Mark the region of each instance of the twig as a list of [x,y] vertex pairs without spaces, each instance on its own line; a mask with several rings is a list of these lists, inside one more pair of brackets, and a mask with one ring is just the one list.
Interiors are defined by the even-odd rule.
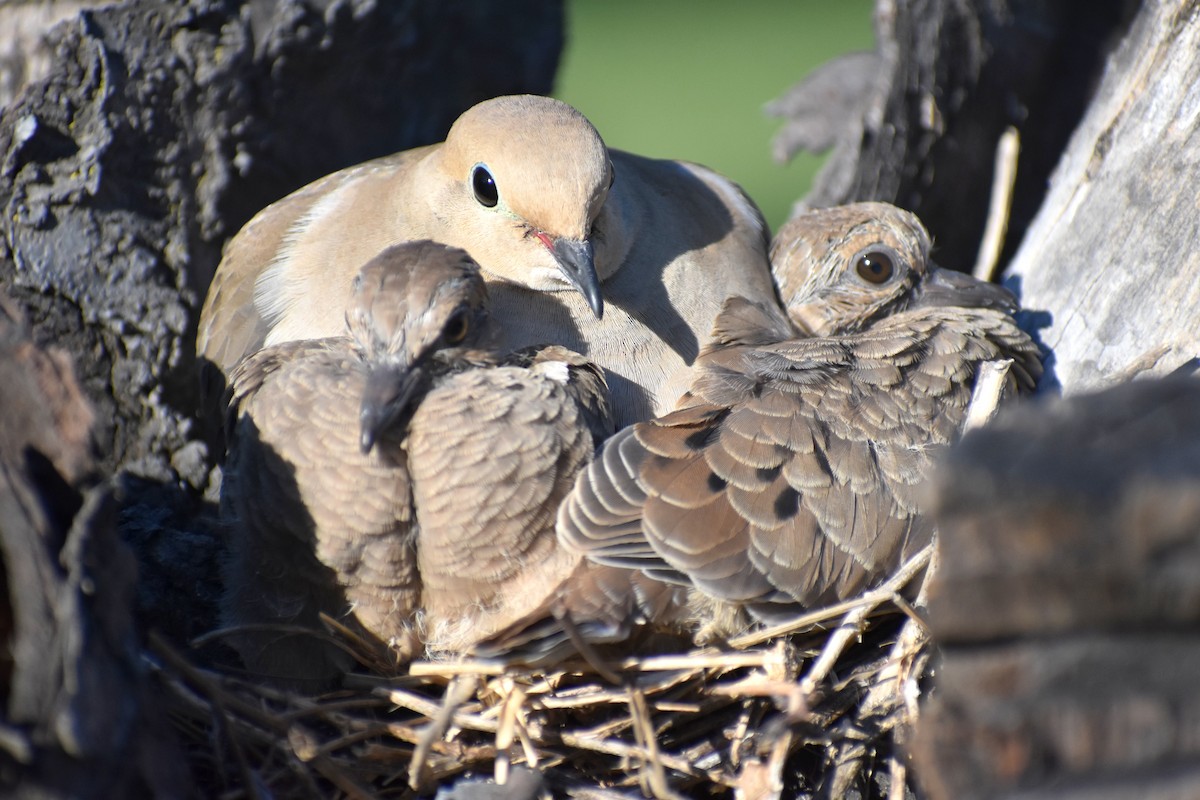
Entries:
[[326,755],[353,744],[371,739],[390,735],[392,728],[384,722],[355,732],[347,733],[315,747],[307,760],[312,760]]
[[262,796],[241,744],[234,731],[222,699],[223,694],[217,684],[189,663],[169,645],[155,631],[149,633],[149,643],[153,652],[167,663],[208,698],[214,725],[228,743],[232,751],[244,784],[244,789],[253,800],[262,800]]
[[517,709],[514,721],[514,727],[528,766],[532,768],[537,767],[540,761],[540,756],[534,744],[528,725],[525,706],[521,705]]
[[459,706],[475,693],[479,685],[477,680],[464,680],[460,677],[455,677],[447,688],[442,704],[431,717],[431,721],[422,733],[421,739],[414,750],[409,771],[409,786],[415,790],[420,790],[423,784],[425,764],[434,741],[441,738],[449,728]]
[[621,685],[622,681],[620,677],[608,667],[605,661],[595,650],[590,643],[579,631],[568,612],[564,610],[555,614],[556,618],[563,627],[577,653],[604,679],[615,685]]
[[1009,373],[1013,362],[1011,358],[981,362],[978,367],[976,379],[971,398],[961,426],[964,433],[987,424],[994,418],[1008,382]]
[[324,777],[336,786],[342,792],[354,800],[377,800],[376,795],[356,782],[331,760],[325,757],[318,757],[311,761],[315,769]]
[[511,669],[508,665],[499,662],[463,660],[465,661],[430,662],[416,661],[409,664],[408,675],[416,677],[429,677],[440,676],[451,677],[461,675],[475,675],[493,677],[503,675]]
[[322,703],[314,702],[306,698],[297,696],[293,699],[297,707],[287,711],[281,711],[276,716],[280,721],[290,722],[314,715],[331,715],[341,711],[369,708],[380,708],[387,705],[387,701],[380,697],[359,697],[348,699],[331,701]]
[[751,715],[759,713],[755,706],[744,706],[733,732],[729,756],[730,764],[737,770],[741,765],[741,749],[746,739],[749,728]]
[[515,736],[517,711],[524,702],[525,694],[509,676],[501,680],[503,695],[495,740],[497,754],[494,765],[495,782],[499,785],[506,785],[511,763],[511,755],[510,750]]
[[819,656],[800,683],[803,696],[812,697],[817,685],[826,678],[852,638],[861,634],[864,621],[870,613],[881,604],[891,599],[930,559],[934,546],[930,544],[914,557],[891,579],[881,587],[863,596],[859,605],[846,614],[839,626],[829,637]]
[[856,598],[813,611],[783,623],[758,630],[731,639],[726,643],[731,647],[741,650],[781,636],[787,635],[820,623],[830,621],[861,606],[865,606],[872,610],[888,600],[911,581],[929,562],[934,547],[930,545],[913,556],[884,584]]
[[776,656],[772,651],[761,651],[745,653],[718,653],[702,651],[694,654],[671,656],[658,656],[630,659],[620,662],[619,667],[623,669],[634,669],[642,671],[665,671],[686,670],[699,671],[705,669],[725,669],[729,670],[748,667],[763,667]]
[[[606,662],[606,666],[615,671],[634,671],[641,672],[701,670],[708,668],[736,669],[746,667],[762,667],[772,656],[764,652],[740,653],[716,652],[709,649],[686,654],[639,657],[629,657],[613,662]],[[416,677],[472,675],[495,677],[510,673],[517,674],[524,670],[493,661],[465,661],[450,662],[414,662],[409,665],[408,675]],[[856,600],[823,609],[818,613],[787,622],[788,626],[806,624],[803,620],[810,616],[815,616],[818,621],[838,616],[839,609],[844,610],[858,604]],[[564,672],[571,665],[563,665]],[[594,670],[595,665],[588,663]]]
[[[896,594],[892,598],[892,603],[898,608],[916,625],[928,636],[928,626],[923,618],[919,615],[914,607],[902,595]],[[922,587],[922,593],[929,584],[928,577]],[[927,576],[931,576],[933,571],[927,571]]]
[[905,800],[906,796],[907,771],[905,765],[894,753],[888,760],[889,764],[889,772],[890,780],[889,785],[888,800]]
[[[564,731],[557,734],[563,745],[574,748],[623,758],[644,760],[646,756],[645,750],[639,746],[609,739],[595,739],[590,736],[580,735]],[[665,766],[682,774],[694,777],[701,777],[689,760],[679,758],[670,754],[659,752],[659,761]],[[706,771],[704,774],[713,782],[732,787],[737,784],[731,778],[723,774]]]
[[[921,658],[929,642],[928,631],[922,622],[910,618],[905,624],[891,650],[885,667],[878,675],[875,682],[868,690],[860,705],[864,716],[873,716],[893,702],[903,703],[905,698],[904,685],[915,671],[919,675],[925,659]],[[910,710],[915,715],[915,707]]]
[[1016,128],[1009,126],[998,139],[994,160],[994,170],[987,218],[973,274],[977,279],[990,282],[995,276],[997,264],[1008,225],[1020,146],[1020,137]]
[[651,790],[656,800],[678,800],[678,796],[672,791],[667,782],[658,746],[657,736],[650,718],[644,695],[636,688],[630,687],[628,691],[630,712],[634,733],[639,745],[645,752],[647,757],[643,759],[643,766],[647,768],[646,775]]
[[[390,702],[397,706],[410,710],[429,718],[434,718],[444,707],[429,699],[397,688],[382,690]],[[486,733],[495,733],[497,729],[497,723],[478,714],[470,714],[459,712],[454,715],[453,723],[460,727]]]
[[1175,349],[1175,344],[1164,344],[1152,348],[1142,354],[1113,375],[1110,380],[1114,384],[1124,383],[1132,380],[1138,376],[1156,367],[1163,357]]
[[777,798],[781,797],[784,786],[783,772],[787,757],[790,752],[794,736],[793,731],[788,727],[772,744],[771,751],[768,761],[768,774],[770,797]]

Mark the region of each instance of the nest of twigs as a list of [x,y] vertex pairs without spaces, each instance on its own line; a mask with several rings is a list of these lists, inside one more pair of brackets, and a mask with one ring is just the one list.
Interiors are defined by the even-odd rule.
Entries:
[[[401,798],[428,795],[454,783],[461,798],[483,783],[506,783],[506,792],[487,797],[857,797],[903,798],[908,784],[901,745],[915,718],[918,684],[926,670],[930,650],[924,626],[900,592],[929,565],[929,548],[908,563],[884,585],[837,606],[816,610],[779,628],[754,631],[718,647],[599,663],[580,661],[542,672],[478,661],[413,663],[402,677],[380,678],[364,650],[365,671],[353,673],[342,690],[317,696],[280,690],[229,670],[202,668],[161,640],[152,641],[150,656],[169,689],[172,716],[189,752],[194,773],[208,795],[226,798],[304,797]],[[331,633],[355,650],[353,635],[331,624]]]

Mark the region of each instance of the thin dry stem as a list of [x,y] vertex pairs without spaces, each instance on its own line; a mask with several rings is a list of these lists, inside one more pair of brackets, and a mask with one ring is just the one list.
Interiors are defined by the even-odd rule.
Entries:
[[424,785],[426,761],[429,755],[433,742],[441,738],[449,728],[459,707],[476,692],[479,684],[477,680],[465,680],[460,676],[454,678],[448,687],[442,703],[431,717],[431,721],[423,733],[413,753],[409,771],[409,785],[414,789],[418,790]]
[[994,162],[994,171],[987,217],[985,227],[973,272],[974,277],[984,281],[990,281],[994,279],[1009,220],[1020,147],[1020,137],[1016,128],[1010,126],[1003,133],[997,143]]
[[1013,359],[1004,359],[982,362],[978,367],[976,380],[968,407],[961,426],[964,433],[987,424],[994,418],[1007,386]]
[[913,579],[928,564],[934,547],[930,544],[911,558],[884,584],[856,598],[813,611],[777,625],[751,632],[729,640],[728,645],[736,649],[748,648],[764,642],[814,627],[824,622],[828,622],[848,613],[852,613],[861,606],[866,606],[873,610],[889,600]]

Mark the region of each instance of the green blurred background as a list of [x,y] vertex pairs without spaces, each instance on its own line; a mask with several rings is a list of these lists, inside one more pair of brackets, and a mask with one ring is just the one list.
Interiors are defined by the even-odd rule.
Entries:
[[781,121],[766,117],[762,107],[820,64],[841,53],[873,48],[872,0],[601,0],[567,0],[567,42],[554,94],[587,114],[610,146],[650,156],[685,159],[705,164],[738,182],[760,205],[773,231],[787,218],[791,204],[805,194],[822,159],[802,153],[786,166],[773,162],[769,143]]

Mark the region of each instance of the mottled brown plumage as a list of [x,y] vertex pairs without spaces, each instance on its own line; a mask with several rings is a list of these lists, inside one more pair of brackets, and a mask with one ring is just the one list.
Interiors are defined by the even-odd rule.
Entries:
[[352,618],[406,659],[424,652],[459,651],[540,605],[581,561],[558,547],[553,531],[555,510],[602,435],[612,432],[605,383],[599,368],[561,347],[532,348],[500,361],[488,347],[491,335],[486,288],[475,264],[461,251],[423,241],[388,248],[360,271],[346,318],[351,336],[275,344],[251,355],[232,372],[234,424],[221,501],[232,535],[225,611],[231,626],[266,625],[232,639],[251,670],[286,679],[331,679],[350,665],[343,653],[315,636],[271,629],[281,623],[316,629],[319,613]]
[[596,563],[644,571],[650,576],[694,587],[703,597],[744,607],[760,618],[849,597],[883,576],[931,540],[932,525],[923,512],[922,487],[939,450],[955,438],[971,394],[976,365],[988,359],[1013,358],[1014,381],[1030,390],[1041,370],[1035,346],[1011,319],[1016,300],[1005,290],[928,264],[929,235],[913,215],[883,204],[863,204],[809,214],[784,226],[774,244],[774,270],[792,320],[772,306],[737,298],[728,302],[714,329],[715,344],[698,359],[692,385],[675,413],[621,430],[583,474],[558,515],[559,540]]
[[766,254],[766,230],[759,211],[734,183],[698,165],[644,158],[608,149],[591,123],[571,106],[543,96],[493,98],[463,113],[443,143],[407,151],[342,170],[301,189],[260,212],[229,243],[208,292],[199,323],[196,352],[224,372],[256,348],[287,341],[340,335],[350,282],[359,267],[383,248],[405,240],[430,239],[467,250],[479,265],[488,284],[502,352],[549,342],[583,353],[610,372],[616,420],[622,424],[668,410],[686,386],[688,372],[725,298],[737,294],[768,303],[774,296]]

